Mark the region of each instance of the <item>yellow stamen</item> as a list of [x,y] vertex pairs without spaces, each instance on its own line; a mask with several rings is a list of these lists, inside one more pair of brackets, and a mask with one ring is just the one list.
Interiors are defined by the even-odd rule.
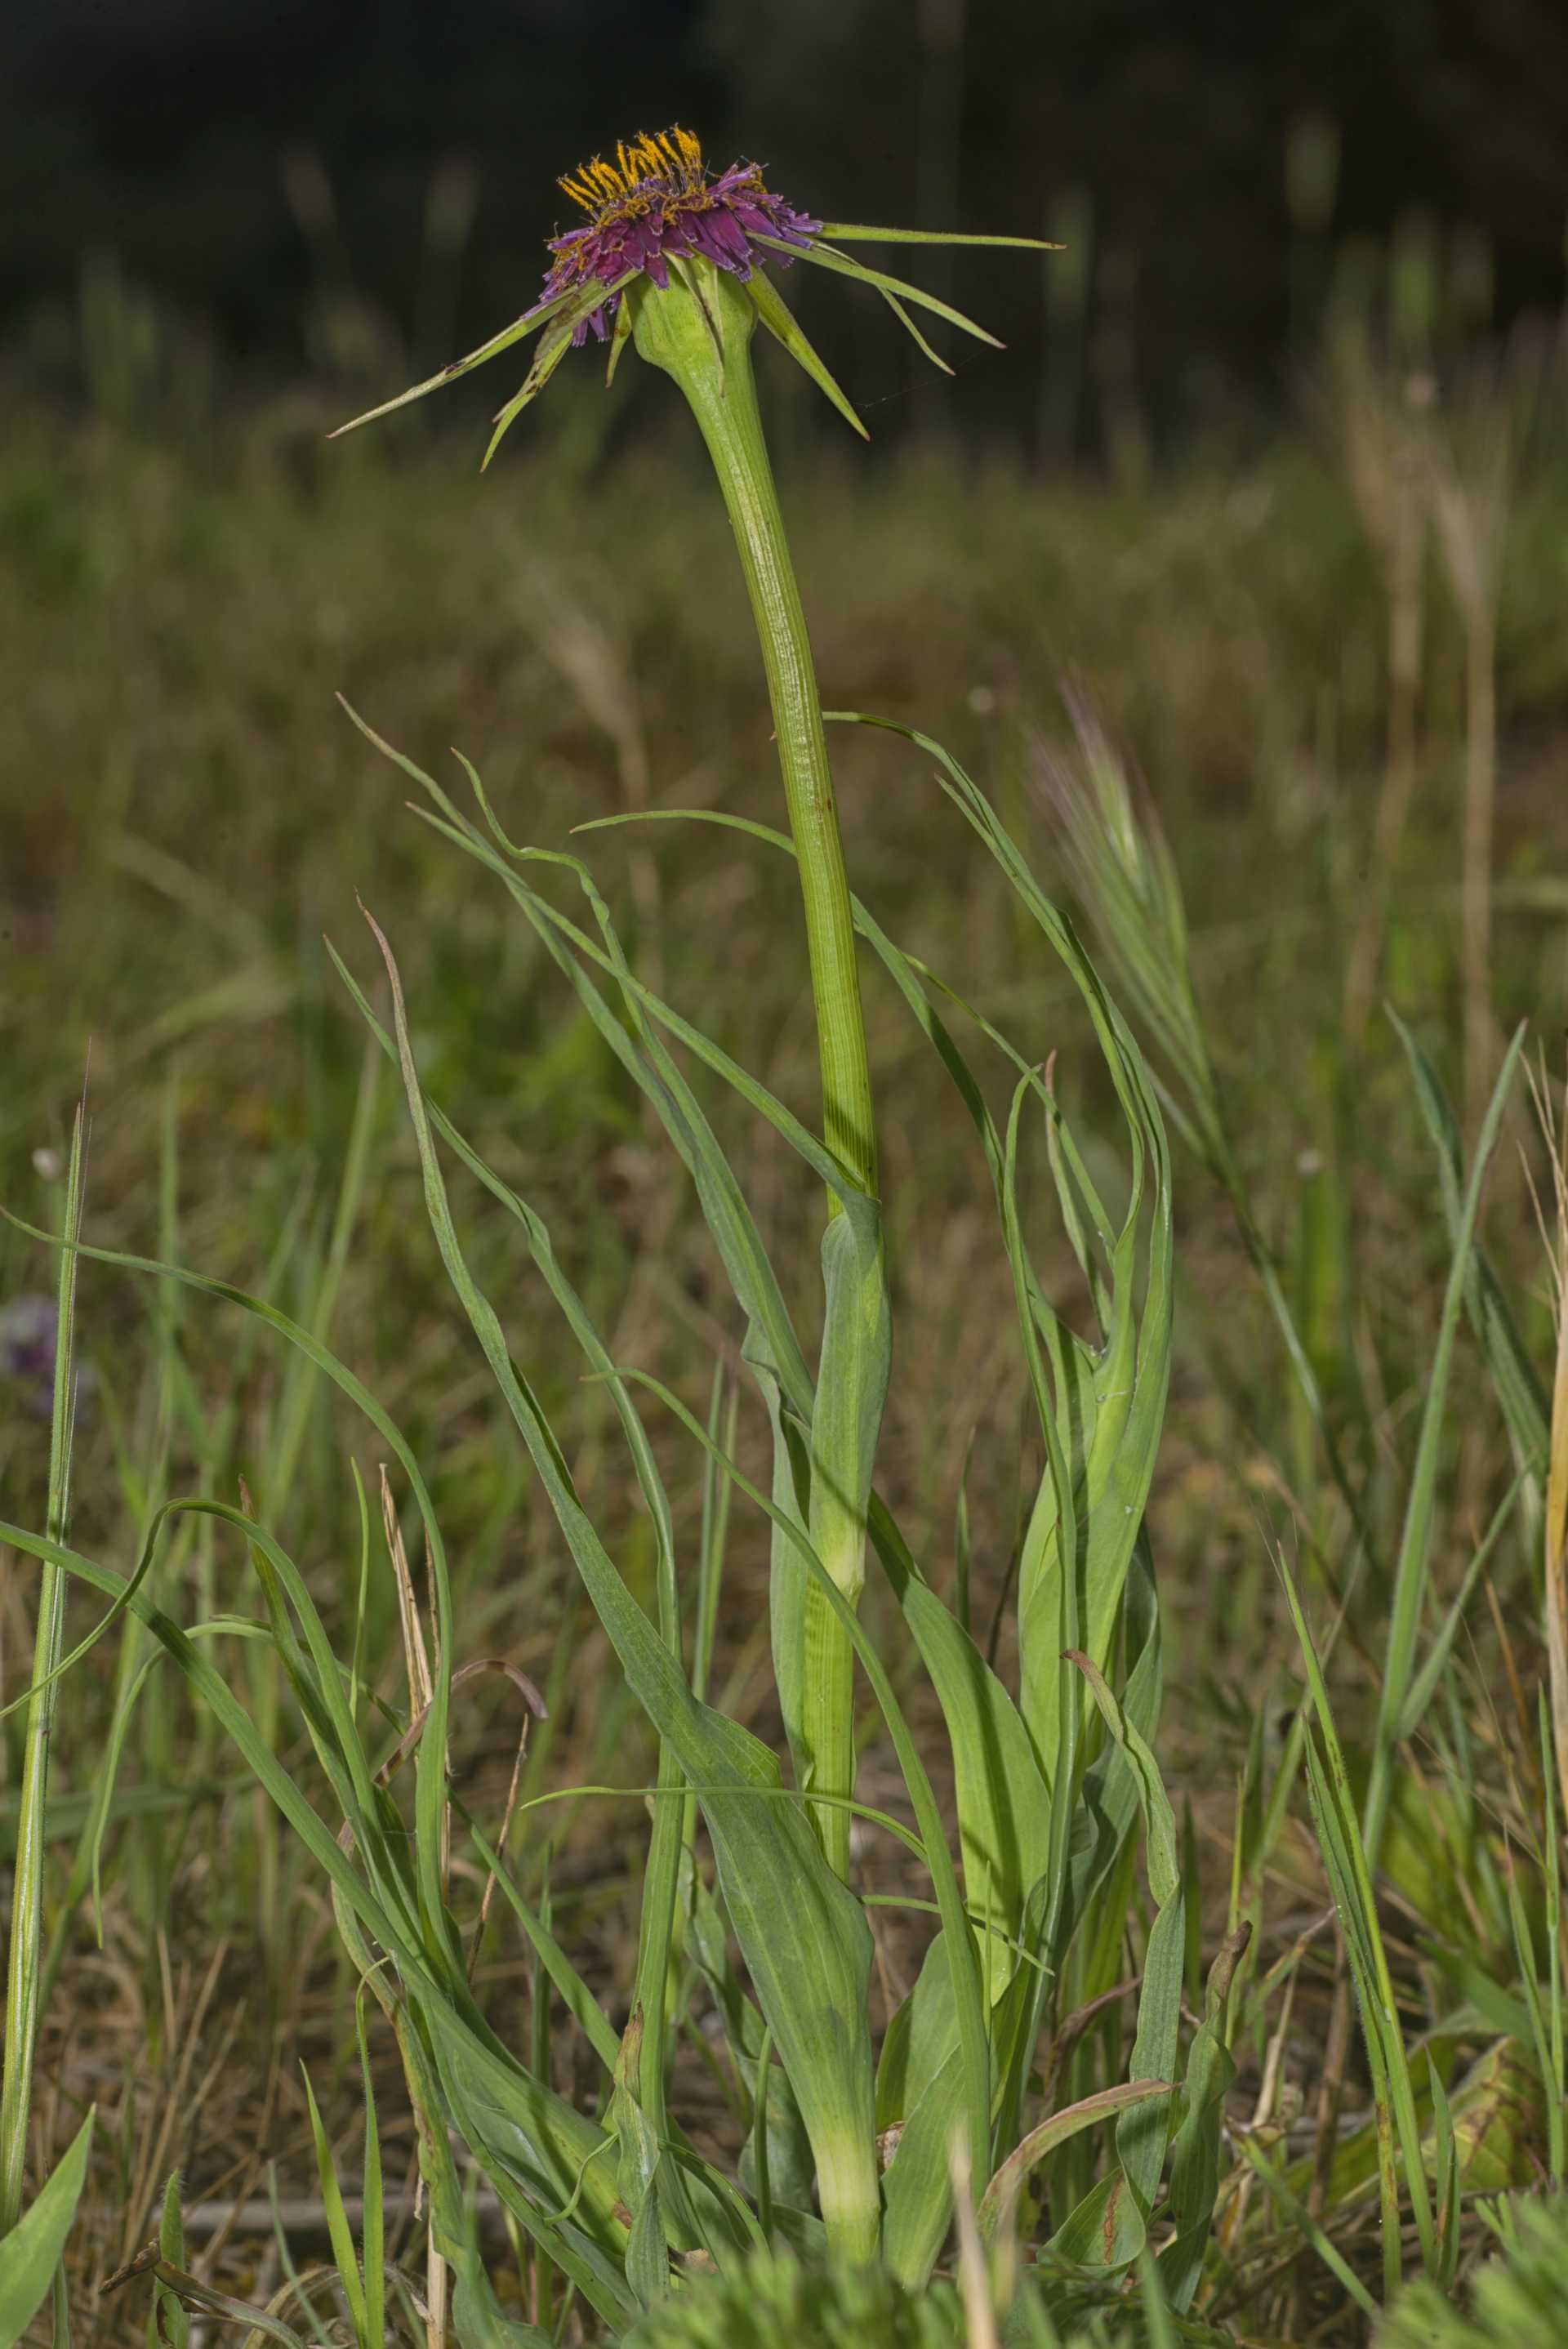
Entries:
[[614,164],[596,156],[557,182],[583,210],[601,215],[633,200],[642,182],[652,178],[674,181],[676,193],[691,198],[707,184],[701,144],[695,135],[676,125],[656,134],[640,132],[633,141],[618,140]]

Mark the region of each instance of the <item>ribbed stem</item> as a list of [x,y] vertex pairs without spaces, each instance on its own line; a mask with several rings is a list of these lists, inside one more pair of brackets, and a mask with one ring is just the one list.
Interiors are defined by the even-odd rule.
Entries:
[[[873,1200],[878,1187],[873,1114],[851,901],[811,650],[758,409],[748,347],[757,316],[742,286],[709,264],[678,264],[667,295],[643,283],[628,291],[639,354],[674,378],[692,408],[715,469],[735,535],[762,652],[803,902],[822,1081],[824,1141],[854,1184]],[[811,1532],[825,1569],[853,1607],[863,1578],[865,1499],[886,1381],[886,1290],[875,1209],[848,1214],[834,1195],[823,1249],[827,1307],[812,1439]],[[849,1868],[849,1798],[854,1786],[852,1649],[820,1586],[794,1562],[775,1566],[774,1632],[799,1666],[779,1675],[799,1784],[807,1795],[839,1798],[808,1806],[827,1860],[841,1880]],[[882,2223],[874,2149],[862,2130],[813,2131],[820,2211],[830,2246],[852,2261],[874,2254]]]
[[[824,1139],[855,1181],[873,1196],[878,1185],[873,1112],[851,901],[811,647],[761,426],[748,347],[756,316],[741,287],[717,270],[701,269],[668,295],[643,290],[635,326],[639,351],[679,383],[702,432],[731,521],[762,653],[802,895],[822,1081]],[[850,1815],[842,1802],[854,1792],[853,1660],[846,1634],[817,1584],[801,1582],[803,1669],[797,1717],[789,1724],[799,1775],[807,1791],[840,1798],[811,1808],[815,1831],[836,1874],[848,1874]],[[851,1604],[858,1601],[863,1569],[863,1524],[822,1559]],[[846,1464],[817,1457],[817,1471],[837,1476]]]
[[811,647],[763,434],[748,347],[753,315],[741,288],[717,271],[705,275],[701,290],[711,321],[698,343],[690,331],[696,304],[651,295],[639,305],[638,348],[676,378],[697,419],[732,523],[763,657],[792,835],[797,848],[822,1080],[824,1139],[862,1188],[874,1195],[878,1180],[872,1103],[849,887]]

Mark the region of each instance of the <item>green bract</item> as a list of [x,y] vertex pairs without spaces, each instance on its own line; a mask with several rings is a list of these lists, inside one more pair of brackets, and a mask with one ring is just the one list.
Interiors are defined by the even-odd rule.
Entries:
[[839,243],[892,243],[1053,250],[1037,239],[965,235],[820,222],[768,191],[757,165],[738,162],[725,172],[710,172],[694,135],[677,128],[620,144],[614,162],[597,158],[558,183],[589,216],[588,223],[550,241],[554,259],[540,299],[511,326],[439,373],[339,429],[349,431],[427,395],[538,332],[541,347],[522,385],[497,413],[485,464],[517,416],[542,391],[566,354],[593,336],[609,342],[607,375],[613,378],[645,289],[682,309],[689,297],[703,310],[712,306],[698,272],[726,277],[743,288],[756,316],[863,437],[865,427],[797,323],[768,272],[810,262],[868,285],[885,300],[928,360],[952,373],[910,315],[912,305],[998,348],[997,339],[944,300],[837,250]]

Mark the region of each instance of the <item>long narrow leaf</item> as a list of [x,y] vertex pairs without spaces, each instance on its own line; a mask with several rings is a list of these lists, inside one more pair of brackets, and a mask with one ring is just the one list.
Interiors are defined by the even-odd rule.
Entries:
[[747,1791],[778,1785],[778,1763],[758,1739],[694,1699],[678,1663],[633,1599],[579,1503],[538,1402],[516,1370],[494,1309],[472,1279],[453,1225],[407,1032],[400,986],[389,948],[377,931],[389,978],[407,1104],[420,1154],[428,1211],[444,1264],[527,1448],[594,1607],[634,1692],[701,1795],[728,1908],[768,2019],[791,2074],[817,2158],[824,2216],[844,2247],[863,2256],[873,2248],[878,2226],[867,2002],[871,1951],[869,1932],[858,1904],[831,1874],[803,1816],[785,1806],[761,1832]]
[[81,2195],[94,2129],[95,2111],[88,2111],[67,2151],[23,2217],[0,2241],[0,2349],[13,2349],[50,2292]]
[[1374,1755],[1362,1828],[1369,1866],[1376,1870],[1390,1790],[1394,1752],[1407,1705],[1426,1599],[1435,1517],[1437,1476],[1447,1402],[1449,1368],[1466,1290],[1475,1283],[1472,1252],[1485,1180],[1527,1032],[1522,1022],[1504,1058],[1480,1133],[1454,1243],[1454,1252],[1430,1365],[1395,1578],[1389,1628],[1382,1673]]

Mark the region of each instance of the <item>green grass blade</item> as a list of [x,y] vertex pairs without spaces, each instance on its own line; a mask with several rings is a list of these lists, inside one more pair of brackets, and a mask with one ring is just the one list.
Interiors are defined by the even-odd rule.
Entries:
[[[634,1030],[631,1036],[571,949],[577,945],[617,980],[625,965],[615,943],[600,950],[538,895],[462,816],[432,778],[379,736],[345,702],[346,714],[373,746],[419,785],[447,819],[446,834],[500,877],[610,1050],[650,1102],[696,1184],[706,1222],[746,1319],[765,1334],[766,1349],[791,1409],[808,1424],[812,1408],[812,1385],[779,1287],[744,1197],[693,1092],[645,1015],[644,995],[627,972],[624,991]],[[335,953],[334,962],[363,1009],[365,1000]],[[511,856],[525,857],[528,852],[512,848],[491,816],[492,828]],[[478,775],[465,760],[464,768],[489,814]],[[584,887],[592,884],[578,860],[566,860]],[[726,1059],[720,1074],[738,1073]]]
[[1159,2256],[1159,2273],[1173,2311],[1184,2314],[1190,2309],[1201,2281],[1220,2183],[1223,2101],[1237,2071],[1226,2040],[1226,2008],[1236,1967],[1250,1940],[1251,1927],[1243,1925],[1222,1948],[1211,1970],[1206,1989],[1203,2019],[1190,2046],[1183,2085],[1183,2113],[1172,2141],[1168,2205],[1177,2232]]
[[[368,1885],[267,1745],[234,1696],[226,1679],[202,1658],[191,1638],[139,1593],[125,1601],[161,1642],[329,1878],[346,1912],[391,1955],[412,1995],[427,2013],[457,2006],[447,2025],[460,2042],[473,2042],[478,2021],[463,1987],[460,1958],[447,1971],[439,1945],[432,1954],[426,1935]],[[555,2194],[569,2165],[598,2141],[598,2132],[563,2100],[514,2065],[505,2068],[496,2095],[507,2109],[519,2153],[547,2194]],[[111,1596],[125,1596],[123,1578],[64,1547],[7,1525],[0,1535],[22,1552],[53,1563]],[[200,1277],[142,1260],[140,1269],[163,1270],[196,1288],[221,1288]],[[402,1445],[394,1426],[366,1396],[372,1414],[389,1444]],[[350,1374],[324,1353],[324,1366],[351,1391],[358,1386]],[[234,1291],[221,1291],[293,1329],[283,1317]],[[595,2224],[609,2226],[608,2207],[595,2209]],[[474,2042],[474,2053],[493,2065],[498,2059]],[[222,1504],[182,1504],[196,1506],[222,1513]],[[307,1333],[296,1330],[296,1342],[312,1345]]]
[[1244,2134],[1237,2139],[1240,2152],[1286,2220],[1293,2225],[1362,2313],[1376,2323],[1381,2313],[1376,2300],[1305,2204],[1297,2197],[1261,2147]]
[[409,1040],[396,965],[383,939],[407,1103],[419,1150],[428,1211],[446,1269],[527,1447],[594,1607],[636,1697],[701,1794],[730,1915],[800,2103],[816,2157],[824,2218],[837,2240],[863,2257],[874,2247],[878,2227],[868,2015],[870,1934],[858,1905],[828,1869],[806,1820],[789,1809],[769,1812],[762,1827],[747,1791],[778,1785],[778,1764],[756,1738],[693,1699],[679,1663],[630,1594],[579,1503],[538,1402],[514,1368],[499,1319],[469,1273],[451,1218]]
[[[1549,1408],[1546,1392],[1495,1273],[1483,1249],[1472,1243],[1466,1266],[1465,1300],[1467,1314],[1482,1347],[1520,1463],[1537,1476],[1548,1454]],[[1463,1219],[1463,1156],[1458,1121],[1432,1062],[1412,1032],[1390,1010],[1389,1017],[1408,1055],[1417,1098],[1437,1154],[1443,1202],[1452,1244],[1458,1251]]]
[[[1002,1181],[1002,1145],[987,1103],[964,1057],[929,1001],[922,980],[931,975],[896,947],[859,896],[851,896],[855,927],[879,956],[906,1005],[946,1068],[982,1143],[999,1204]],[[701,823],[747,834],[794,858],[796,849],[789,835],[771,826],[717,809],[677,808],[626,812],[575,825],[576,834],[618,828],[630,824],[665,822]],[[963,1006],[999,1047],[1010,1055],[1019,1073],[1036,1079],[1036,1073],[994,1029]]]
[[350,2227],[328,2140],[308,2074],[302,2068],[315,2158],[335,2262],[359,2349],[374,2349],[367,2331],[365,2294]]
[[1310,1740],[1305,1751],[1311,1816],[1341,1926],[1362,2023],[1373,2096],[1385,2300],[1391,2300],[1402,2282],[1401,2226],[1395,2137],[1397,2125],[1393,2070],[1405,2061],[1394,2009],[1381,2005],[1377,1978],[1376,1919],[1361,1901],[1356,1862],[1360,1839],[1347,1805],[1336,1800],[1338,1792]]
[[[692,1650],[691,1680],[694,1695],[706,1700],[712,1666],[730,1511],[731,1485],[719,1470],[712,1453],[704,1457],[697,1583]],[[734,1454],[740,1389],[721,1361],[715,1368],[707,1430],[718,1449]]]
[[366,2020],[365,1989],[362,1985],[356,2002],[356,2026],[366,2116],[363,2162],[362,2257],[366,2349],[383,2349],[386,2338],[386,2218],[380,2140]]
[[[673,1525],[668,1499],[643,1426],[576,1290],[560,1265],[547,1227],[532,1208],[495,1174],[438,1110],[427,1103],[427,1114],[469,1167],[524,1229],[532,1256],[593,1370],[606,1376],[639,1485],[655,1529],[661,1631],[677,1660],[681,1653],[681,1609],[676,1587]],[[665,1986],[672,1960],[682,1822],[675,1806],[663,1801],[655,1806],[645,1896],[641,1912],[636,1997],[648,2022],[642,2043],[645,2073],[640,2094],[656,2129],[665,2127],[665,2081],[668,2059]],[[398,1050],[335,951],[328,948],[376,1041],[397,1065]],[[660,1785],[667,1793],[680,1784],[679,1764],[667,1744],[660,1745]]]
[[[851,1177],[822,1143],[771,1093],[719,1047],[634,976],[617,949],[600,946],[526,884],[497,855],[458,827],[422,809],[417,812],[434,830],[467,849],[500,875],[537,926],[542,925],[615,980],[635,1010],[649,1017],[718,1075],[747,1104],[768,1121],[825,1185],[840,1200],[857,1190]],[[521,848],[513,852],[520,861],[572,871],[593,900],[596,916],[606,928],[609,918],[582,861],[552,851]]]
[[[1071,1659],[1084,1677],[1106,1726],[1132,1771],[1144,1825],[1147,1873],[1157,1911],[1146,1951],[1135,2040],[1129,2062],[1134,2077],[1174,2077],[1179,2042],[1185,1937],[1184,1907],[1176,1822],[1154,1755],[1140,1728],[1119,1702],[1090,1658],[1078,1653]],[[1104,2265],[1125,2266],[1140,2251],[1164,2160],[1170,2123],[1169,2112],[1143,2109],[1118,2123],[1117,2153],[1128,2195],[1114,2207],[1114,2225],[1108,2220],[1102,2257]]]
[[86,2179],[88,2159],[93,2136],[95,2113],[89,2110],[67,2150],[24,2215],[0,2239],[0,2349],[13,2349],[50,2292]]
[[[362,1202],[377,1115],[380,1059],[367,1039],[325,1259],[311,1304],[308,1325],[319,1343],[328,1343]],[[320,1372],[304,1357],[294,1355],[290,1358],[274,1444],[271,1446],[263,1489],[273,1512],[288,1507],[319,1383]],[[160,1251],[167,1258],[174,1250],[160,1244]]]
[[[1099,1413],[1089,1461],[1068,1468],[1071,1485],[1086,1494],[1081,1511],[1076,1500],[1070,1523],[1059,1516],[1060,1469],[1044,1485],[1026,1561],[1028,1589],[1020,1582],[1020,1612],[1025,1636],[1024,1714],[1046,1765],[1059,1739],[1057,1708],[1065,1690],[1056,1665],[1063,1642],[1058,1636],[1060,1557],[1077,1556],[1076,1526],[1081,1515],[1090,1548],[1081,1574],[1088,1607],[1084,1645],[1103,1665],[1149,1490],[1162,1423],[1170,1366],[1173,1245],[1169,1155],[1161,1112],[1136,1043],[1066,918],[1040,889],[1025,858],[974,781],[938,743],[913,728],[835,711],[841,722],[874,724],[904,738],[935,761],[937,781],[979,836],[1069,973],[1084,1000],[1126,1122],[1130,1159],[1130,1205],[1121,1228],[1109,1247],[1117,1319],[1095,1381]],[[1136,1310],[1141,1203],[1150,1174],[1151,1221],[1144,1248],[1141,1311]],[[1027,1291],[1014,1248],[1016,1278]],[[1032,1640],[1027,1637],[1030,1614],[1037,1625]]]
[[[430,2199],[432,2240],[454,2273],[453,2330],[463,2349],[545,2349],[550,2337],[533,2326],[520,2325],[502,2313],[483,2258],[446,2131],[444,2092],[433,2056],[407,2013],[395,2010],[393,2019],[416,2118],[420,2171]],[[545,2223],[531,2199],[520,2195],[498,2163],[493,2175],[498,2193],[526,2231],[561,2267],[610,2328],[618,2332],[635,2307],[616,2271],[585,2257],[576,2242]],[[591,2147],[579,2158],[578,2171],[593,2158]],[[597,2129],[593,2133],[601,2147],[612,2142]]]
[[1523,1493],[1531,1471],[1521,1469],[1501,1500],[1486,1532],[1470,1560],[1453,1599],[1420,1667],[1411,1682],[1397,1731],[1398,1743],[1412,1737],[1426,1713],[1447,1668],[1455,1641],[1477,1585],[1511,1520]]
[[[148,2349],[188,2349],[191,2329],[190,2314],[177,2294],[160,2280],[154,2283],[154,2304],[148,2322]],[[181,2191],[180,2172],[176,2169],[168,2177],[163,2196],[158,2240],[162,2262],[182,2271],[187,2264]]]
[[1401,2279],[1401,2261],[1397,2184],[1393,2166],[1393,2138],[1397,2136],[1425,2268],[1434,2273],[1438,2257],[1413,2089],[1374,1894],[1369,1861],[1352,1804],[1349,1778],[1316,1649],[1309,1632],[1294,1580],[1282,1557],[1277,1562],[1303,1660],[1322,1743],[1323,1759],[1310,1737],[1305,1746],[1313,1817],[1351,1964],[1377,2106],[1386,2289],[1390,2295]]
[[1434,2123],[1434,2199],[1436,2209],[1437,2255],[1431,2279],[1444,2291],[1452,2289],[1460,2254],[1460,2185],[1454,2117],[1429,2046],[1428,2050],[1429,2082]]
[[[1170,1312],[1170,1225],[1168,1172],[1157,1107],[1138,1066],[1128,1075],[1127,1054],[1132,1048],[1069,931],[1036,887],[1022,860],[972,784],[927,738],[914,738],[947,766],[954,797],[1022,891],[1082,989],[1100,1032],[1102,1047],[1121,1086],[1138,1164],[1151,1151],[1157,1169],[1157,1213],[1152,1265],[1152,1305],[1146,1352],[1154,1375],[1142,1379],[1144,1410],[1131,1467],[1146,1491],[1162,1407],[1161,1363],[1168,1356]],[[921,1027],[940,1053],[959,1091],[986,1154],[1008,1231],[1026,1347],[1034,1345],[1034,1324],[1053,1325],[1021,1244],[1015,1209],[1008,1223],[1006,1156],[983,1097],[960,1053],[927,1001],[917,968],[894,947],[858,900],[853,906],[858,929],[872,943]],[[742,831],[789,854],[792,845],[775,829],[715,811],[659,811],[660,820],[695,817]],[[1135,1382],[1128,1369],[1127,1332],[1131,1317],[1125,1315],[1121,1351],[1111,1358],[1103,1383],[1118,1403]],[[1099,1582],[1107,1637],[1128,1568],[1112,1553],[1112,1564]],[[1136,1504],[1130,1528],[1126,1501],[1120,1512],[1104,1506],[1099,1522],[1112,1525],[1116,1550],[1125,1547],[1130,1558],[1139,1535]],[[1137,1244],[1137,1212],[1133,1212],[1119,1241],[1120,1273],[1130,1287]],[[1061,1147],[1103,1230],[1108,1221],[1068,1137]],[[1037,1541],[1043,1551],[1057,1512],[1048,1478]],[[1037,1075],[994,1030],[987,1030],[1053,1111]],[[1094,1865],[1106,1866],[1131,1814],[1128,1808],[1119,1832],[1103,1838],[1109,1849],[1095,1857]],[[882,1545],[884,1560],[898,1558],[897,1536]],[[1009,2086],[1007,2110],[1015,2104],[1022,2084],[1015,2075]],[[1037,1391],[1046,1410],[1045,1385],[1037,1362]],[[1158,1689],[1158,1644],[1155,1639],[1152,1687]],[[1064,1831],[1060,1861],[1065,1886],[1066,1847]],[[1130,1784],[1124,1791],[1130,1806],[1133,1795]]]
[[981,2199],[975,2214],[983,2237],[993,2240],[1009,2214],[1023,2179],[1063,2143],[1106,2117],[1172,2093],[1171,2081],[1136,2079],[1102,2089],[1056,2113],[1032,2129],[998,2168]]
[[1407,1708],[1419,1630],[1426,1606],[1436,1508],[1437,1478],[1453,1349],[1467,1285],[1473,1279],[1472,1254],[1485,1179],[1512,1086],[1526,1030],[1522,1023],[1506,1053],[1478,1140],[1433,1352],[1394,1581],[1389,1628],[1384,1658],[1373,1761],[1361,1830],[1369,1865],[1375,1871],[1391,1790],[1391,1775],[1400,1727]]
[[[960,2115],[975,2146],[988,2143],[990,2102],[989,2056],[974,1944],[934,1790],[889,1675],[874,1646],[810,1545],[792,1525],[787,1533],[840,1620],[882,1713],[909,1794],[943,1920],[948,1977],[955,2015],[962,2072]],[[704,1426],[673,1392],[646,1373],[627,1372],[657,1394],[695,1439],[707,1447],[711,1441]],[[732,1461],[720,1461],[738,1490],[778,1523],[774,1506]]]
[[[1020,1565],[1018,1602],[1021,1707],[1041,1772],[1052,1794],[1052,1877],[1057,1887],[1063,1880],[1078,1751],[1079,1713],[1069,1691],[1068,1654],[1078,1648],[1084,1636],[1079,1614],[1078,1533],[1079,1485],[1056,1408],[1070,1422],[1071,1402],[1064,1385],[1054,1398],[1047,1384],[1032,1299],[1035,1286],[1022,1236],[1016,1182],[1020,1112],[1028,1089],[1022,1079],[1015,1089],[1005,1148],[1003,1194],[1004,1237],[1014,1279],[1016,1314],[1047,1462]],[[1052,1575],[1047,1559],[1053,1533],[1056,1558],[1068,1560],[1067,1569]]]
[[[57,1709],[57,1683],[64,1635],[65,1578],[46,1560],[39,1584],[13,1878],[0,2104],[0,2236],[16,2228],[23,2207],[43,1961],[43,1881],[46,1858],[45,1828],[52,1731]],[[76,1400],[74,1378],[77,1253],[82,1222],[85,1167],[84,1112],[78,1104],[74,1121],[65,1207],[65,1243],[59,1259],[56,1305],[56,1341],[46,1524],[50,1541],[64,1543],[69,1517],[71,1454]]]
[[1553,2185],[1560,2187],[1568,2169],[1568,2035],[1565,2025],[1561,1932],[1562,1916],[1562,1865],[1550,1706],[1545,1688],[1539,1692],[1539,1731],[1545,1802],[1543,1842],[1544,1921],[1548,1955],[1546,2061],[1543,2069],[1548,2098],[1548,2158]]
[[[462,1962],[447,1919],[439,1870],[440,1817],[445,1800],[444,1766],[451,1659],[455,1640],[444,1544],[418,1462],[400,1432],[362,1382],[304,1327],[276,1308],[232,1285],[154,1259],[77,1243],[74,1252],[87,1258],[155,1275],[236,1306],[278,1333],[320,1368],[384,1438],[410,1483],[428,1547],[439,1662],[429,1724],[419,1751],[418,1855],[424,1929],[432,1947],[460,1971]],[[158,1630],[166,1645],[176,1628],[154,1610],[147,1610],[129,1598],[123,1578],[115,1575],[98,1584]],[[0,1216],[34,1238],[51,1239],[0,1206]],[[222,1684],[209,1668],[202,1672],[202,1695],[211,1703]],[[172,1650],[183,1671],[199,1663],[186,1643]],[[46,1561],[51,1552],[30,1537],[17,1544]],[[227,1701],[222,1710],[227,1726],[244,1717]],[[253,1741],[246,1760],[264,1751]],[[86,1561],[74,1561],[71,1571],[80,1573]]]
[[[327,1876],[349,1914],[390,1954],[425,2013],[444,2013],[449,2032],[473,2044],[477,2057],[495,2068],[501,2054],[476,2035],[477,2016],[460,2013],[461,1967],[450,1977],[433,1976],[423,1938],[412,1939],[397,1911],[378,1899],[287,1772],[260,1737],[224,1677],[201,1655],[194,1639],[139,1595],[129,1604],[170,1655],[201,1701],[210,1706],[247,1764]],[[502,2072],[512,2127],[552,2190],[569,2160],[578,2159],[600,2139],[598,2130],[553,2093],[510,2064]],[[113,1595],[123,1582],[112,1570],[19,1527],[0,1523],[0,1538],[24,1553],[53,1563],[99,1590]]]
[[470,1829],[477,1852],[511,1908],[563,2004],[598,2056],[608,2077],[613,2077],[619,2048],[617,2038],[601,2006],[545,1921],[527,1904],[502,1857],[477,1829]]
[[955,1805],[969,1911],[984,1920],[982,1948],[987,2011],[995,2004],[1016,1968],[1011,1951],[1023,1925],[1025,1898],[1047,1872],[1050,1848],[1050,1799],[1020,1714],[974,1641],[901,1549],[883,1539],[878,1546],[881,1560],[941,1705],[953,1757]]

